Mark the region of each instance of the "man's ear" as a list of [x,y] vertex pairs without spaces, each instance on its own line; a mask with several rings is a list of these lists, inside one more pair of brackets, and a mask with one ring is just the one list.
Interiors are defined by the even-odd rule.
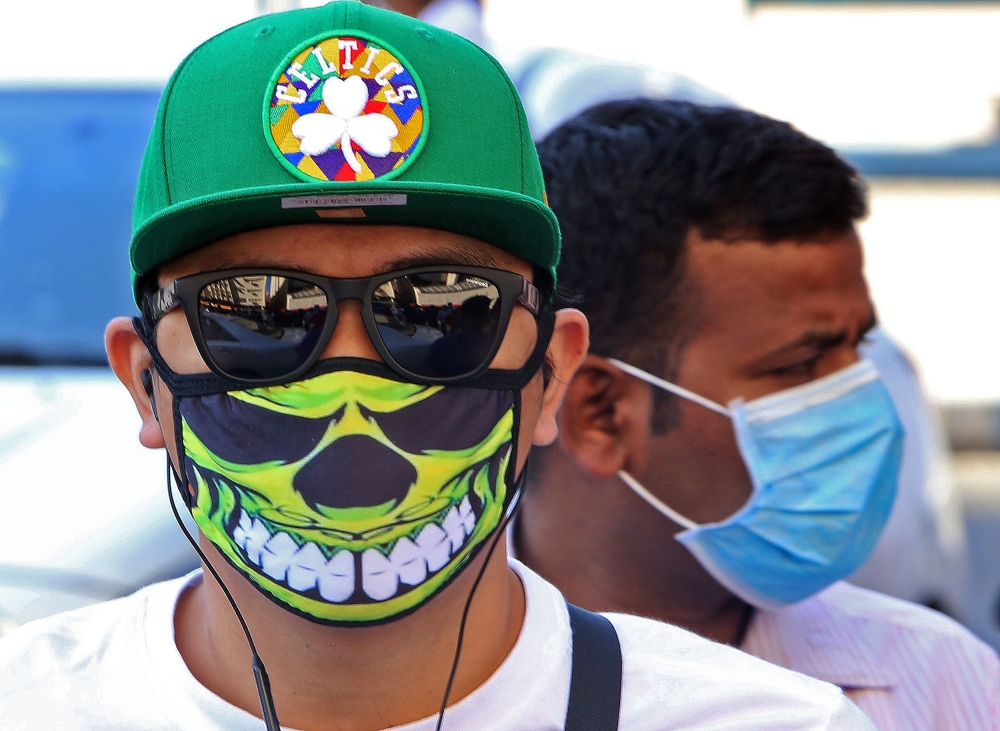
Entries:
[[543,395],[540,413],[536,423],[533,438],[533,444],[541,446],[552,444],[558,433],[556,415],[573,375],[585,357],[589,346],[589,325],[584,314],[577,309],[561,309],[556,313],[553,332],[547,351],[546,356],[553,369]]
[[598,478],[609,478],[628,466],[644,462],[646,446],[649,436],[652,400],[648,385],[626,374],[601,357],[588,355],[571,382],[558,417],[559,439],[561,445],[585,471]]
[[145,345],[135,331],[131,319],[126,317],[117,317],[108,324],[105,334],[105,345],[110,365],[115,374],[130,393],[142,420],[139,436],[140,443],[149,448],[163,448],[165,443],[152,401],[154,388],[147,390],[146,383],[153,385],[149,373],[152,361],[151,357]]

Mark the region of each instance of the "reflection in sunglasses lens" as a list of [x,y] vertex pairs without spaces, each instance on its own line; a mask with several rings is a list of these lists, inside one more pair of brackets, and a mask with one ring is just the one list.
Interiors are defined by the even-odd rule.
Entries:
[[[203,287],[199,294],[199,317],[202,335],[215,365],[229,376],[251,380],[276,379],[293,372],[309,359],[317,346],[327,316],[329,301],[322,288],[306,281],[277,275],[256,274],[222,278]],[[438,378],[455,377],[473,372],[487,361],[498,332],[501,307],[498,287],[483,278],[453,272],[432,272],[393,278],[377,288],[372,297],[372,312],[382,343],[400,366],[417,375]]]
[[488,357],[497,334],[500,316],[499,291],[495,285],[479,277],[453,272],[434,272],[395,278],[381,285],[373,294],[372,301],[374,319],[384,345],[400,366],[413,373],[427,377],[453,377],[470,373],[482,365]]
[[306,281],[279,276],[262,274],[231,277],[218,280],[203,287],[198,298],[201,330],[209,352],[218,368],[230,376],[258,380],[280,377],[293,371],[307,360],[316,346],[326,318],[328,306],[327,296],[319,287]]

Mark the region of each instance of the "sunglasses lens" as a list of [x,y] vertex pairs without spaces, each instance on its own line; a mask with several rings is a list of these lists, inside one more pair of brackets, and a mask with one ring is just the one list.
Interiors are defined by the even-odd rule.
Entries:
[[452,272],[434,272],[398,277],[384,283],[374,292],[372,299],[374,319],[383,343],[390,354],[401,367],[417,375],[436,378],[455,377],[471,373],[484,364],[489,357],[498,333],[501,309],[499,290],[493,283],[476,276]]
[[222,278],[203,287],[198,296],[200,327],[208,350],[216,366],[228,375],[249,380],[261,380],[278,378],[291,373],[308,359],[316,348],[328,311],[328,299],[322,289],[308,281],[278,276],[261,274]]

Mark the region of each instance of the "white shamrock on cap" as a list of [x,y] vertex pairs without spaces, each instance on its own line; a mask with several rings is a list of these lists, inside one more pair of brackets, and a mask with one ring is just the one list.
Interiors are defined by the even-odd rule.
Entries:
[[361,114],[369,101],[368,88],[360,76],[351,76],[344,79],[332,77],[325,81],[322,91],[323,100],[330,113],[311,113],[304,115],[294,122],[291,128],[292,135],[301,140],[300,151],[309,156],[321,155],[339,144],[348,164],[356,172],[360,172],[362,167],[351,146],[352,139],[367,153],[376,157],[385,157],[391,150],[391,142],[398,134],[398,129],[392,120],[380,113]]

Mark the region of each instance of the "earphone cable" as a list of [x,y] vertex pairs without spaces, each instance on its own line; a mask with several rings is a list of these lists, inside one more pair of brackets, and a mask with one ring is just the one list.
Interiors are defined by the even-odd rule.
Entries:
[[[438,716],[435,731],[441,731],[445,713],[459,663],[467,620],[475,593],[489,563],[496,547],[516,512],[523,493],[523,488],[519,487],[505,516],[498,529],[488,550],[484,561],[477,575],[464,606],[462,617],[460,623],[455,653]],[[527,471],[527,463],[522,472],[522,485]]]
[[[174,472],[169,455],[167,455],[167,486],[168,496],[172,511],[177,522],[188,541],[224,592],[244,632],[253,657],[252,667],[263,716],[267,731],[281,731],[274,704],[268,676],[263,663],[259,656],[248,626],[234,598],[218,573],[184,523],[177,508],[172,487]],[[179,477],[176,481],[178,489],[182,489]]]

